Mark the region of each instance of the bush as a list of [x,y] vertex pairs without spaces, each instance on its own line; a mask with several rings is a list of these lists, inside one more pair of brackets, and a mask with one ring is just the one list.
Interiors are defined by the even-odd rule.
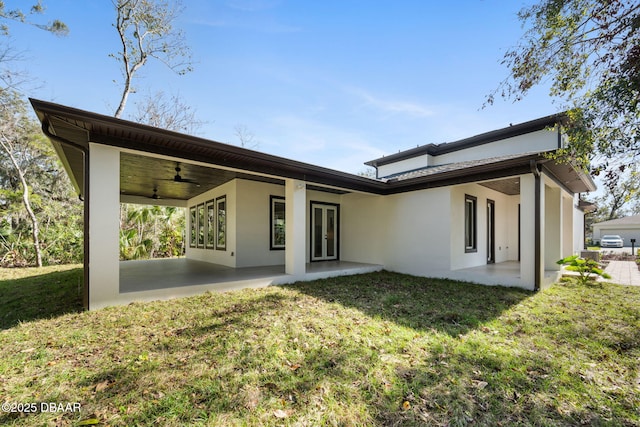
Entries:
[[591,259],[582,258],[576,255],[573,255],[557,261],[557,264],[566,266],[567,270],[579,273],[578,279],[580,283],[584,285],[592,281],[594,276],[609,279],[612,277],[604,272],[599,263]]

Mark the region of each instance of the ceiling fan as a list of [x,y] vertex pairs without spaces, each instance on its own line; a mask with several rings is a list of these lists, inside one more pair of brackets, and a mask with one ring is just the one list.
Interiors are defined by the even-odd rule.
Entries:
[[157,194],[158,190],[155,186],[153,189],[153,193],[149,198],[156,200],[161,199],[161,197]]
[[177,163],[175,168],[173,169],[176,171],[176,175],[171,179],[165,179],[163,180],[170,181],[174,181],[172,182],[191,184],[196,185],[198,188],[201,184],[194,179],[184,178],[180,175],[181,170],[180,165],[181,164]]

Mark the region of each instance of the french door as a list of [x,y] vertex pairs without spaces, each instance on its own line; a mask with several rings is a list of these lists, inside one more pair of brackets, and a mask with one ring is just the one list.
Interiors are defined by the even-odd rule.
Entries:
[[338,233],[339,229],[338,225],[339,221],[339,206],[319,203],[311,203],[311,261],[317,261],[334,260],[338,259],[338,244],[339,238]]
[[490,264],[495,263],[495,201],[487,199],[487,263]]

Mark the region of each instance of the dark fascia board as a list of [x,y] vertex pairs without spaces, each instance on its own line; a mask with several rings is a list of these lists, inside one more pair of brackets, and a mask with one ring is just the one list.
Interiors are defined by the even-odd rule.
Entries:
[[595,203],[583,200],[579,200],[577,208],[581,210],[586,213],[590,213],[595,211],[597,210],[597,206]]
[[[32,105],[42,123],[56,122],[56,126],[87,129],[88,133],[72,131],[71,135],[85,135],[87,140],[69,141],[75,144],[86,144],[92,142],[157,154],[239,169],[244,171],[265,174],[283,178],[299,179],[310,183],[382,195],[393,194],[423,189],[499,178],[527,173],[530,160],[542,161],[544,157],[540,154],[526,155],[509,160],[399,181],[385,182],[271,155],[198,137],[182,134],[116,118],[43,101],[31,99]],[[542,121],[547,125],[554,122],[549,118]],[[545,126],[539,123],[540,129]]]
[[514,137],[544,129],[557,124],[565,122],[567,117],[565,113],[560,113],[536,119],[531,121],[484,133],[450,143],[434,144],[432,143],[366,162],[364,164],[374,167],[382,166],[386,164],[392,163],[424,155],[431,155],[435,156],[449,153],[509,138]]
[[[67,122],[69,126],[82,127],[89,131],[88,141],[70,141],[77,144],[85,144],[90,141],[103,144],[208,163],[214,160],[206,153],[215,153],[216,160],[225,159],[224,166],[233,167],[253,172],[266,174],[344,188],[351,190],[369,192],[380,194],[384,193],[386,186],[383,182],[364,177],[263,153],[248,149],[137,123],[40,100],[29,99],[39,119],[43,122],[51,122],[47,117],[56,117]],[[109,132],[100,132],[99,128],[108,128]]]

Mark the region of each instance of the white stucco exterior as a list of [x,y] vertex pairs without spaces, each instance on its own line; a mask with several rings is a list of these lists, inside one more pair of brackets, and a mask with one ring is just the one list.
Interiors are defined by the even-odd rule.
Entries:
[[[339,268],[330,271],[317,265],[357,264],[349,272],[387,270],[421,276],[471,281],[491,285],[508,285],[534,290],[556,280],[560,269],[555,261],[584,249],[584,214],[579,208],[578,191],[593,191],[596,185],[571,165],[558,165],[539,153],[557,149],[563,140],[555,127],[558,117],[551,116],[442,146],[421,147],[373,161],[380,177],[396,176],[387,179],[373,180],[198,138],[177,134],[55,105],[37,103],[40,120],[50,128],[50,138],[68,149],[57,152],[72,159],[64,163],[77,184],[84,182],[88,218],[85,235],[89,250],[85,265],[88,270],[88,309],[93,309],[130,302],[191,295],[214,289],[221,290],[307,280],[347,273]],[[216,265],[220,274],[255,268],[268,274],[263,280],[249,275],[237,283],[218,282],[215,286],[205,280],[182,285],[173,283],[157,289],[127,288],[120,276],[119,247],[119,203],[150,203],[148,191],[160,181],[173,181],[169,185],[201,185],[194,180],[154,177],[156,167],[180,172],[177,164],[196,172],[204,179],[202,190],[170,191],[172,199],[160,199],[157,203],[186,209],[188,221],[185,258],[188,263],[207,266]],[[493,274],[499,269],[480,268],[507,264],[516,272],[508,275]],[[273,235],[281,238],[283,228],[285,241],[274,244]],[[80,121],[92,132],[78,132]],[[135,174],[136,184],[123,188]],[[215,229],[215,239],[208,234],[208,228]],[[192,211],[203,226],[192,221]],[[147,172],[139,172],[140,165],[147,166]],[[273,219],[277,204],[277,224]],[[76,141],[63,140],[61,134]]]
[[119,187],[120,151],[116,148],[91,143],[89,162],[91,173],[89,184],[89,210],[90,220],[88,225],[89,233],[89,278],[90,282],[89,297],[90,307],[98,308],[110,305],[116,305],[119,301],[119,216],[120,196]]
[[558,131],[553,129],[541,130],[480,145],[465,149],[439,155],[433,155],[425,154],[378,166],[378,176],[382,178],[396,174],[431,166],[485,159],[509,155],[533,152],[545,152],[559,148]]

